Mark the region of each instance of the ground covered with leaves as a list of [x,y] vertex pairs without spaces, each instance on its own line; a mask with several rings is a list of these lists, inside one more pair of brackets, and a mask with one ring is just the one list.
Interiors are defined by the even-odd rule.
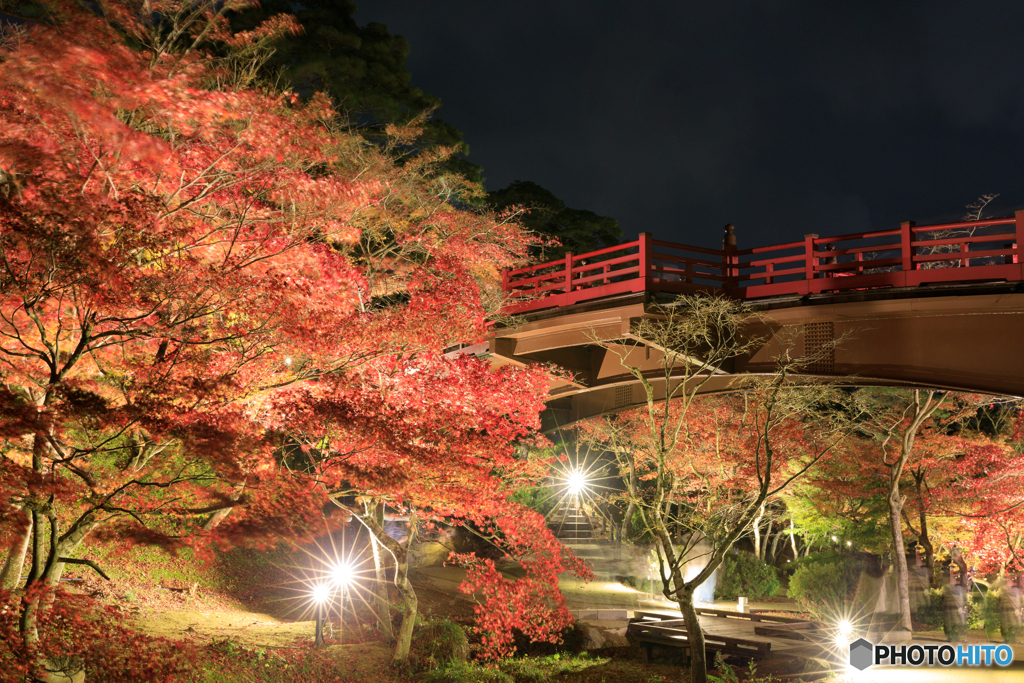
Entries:
[[[486,665],[473,659],[480,652],[479,637],[473,633],[473,604],[466,596],[414,576],[421,616],[408,665],[397,669],[391,665],[392,651],[368,612],[356,610],[344,624],[332,622],[326,647],[313,649],[314,622],[307,606],[296,600],[293,585],[297,566],[294,553],[235,550],[204,563],[184,552],[174,556],[143,549],[107,558],[109,581],[99,579],[88,568],[71,568],[55,601],[54,618],[45,625],[42,651],[55,660],[84,664],[89,683],[158,681],[189,683],[228,683],[257,681],[292,683],[338,681],[398,683],[409,681],[441,683],[565,681],[583,683],[643,683],[684,680],[686,672],[669,656],[645,665],[639,648],[609,648],[586,652],[582,628],[571,629],[560,646],[518,640],[519,656]],[[0,646],[0,681],[23,681],[27,670],[16,662],[32,659],[17,645],[17,595],[6,595],[7,608],[0,616],[5,641]],[[733,662],[739,680],[753,680],[745,663]],[[454,641],[464,642],[464,653],[453,657]],[[763,664],[757,678],[770,671]]]

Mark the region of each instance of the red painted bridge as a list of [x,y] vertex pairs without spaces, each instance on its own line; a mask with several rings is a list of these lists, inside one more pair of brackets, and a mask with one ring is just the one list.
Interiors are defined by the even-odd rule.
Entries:
[[487,344],[464,350],[487,356],[493,364],[551,362],[572,371],[572,380],[551,378],[548,419],[564,424],[641,404],[645,399],[641,386],[618,360],[624,352],[630,365],[643,367],[653,379],[662,373],[662,352],[636,334],[637,320],[658,315],[651,306],[684,294],[717,293],[743,301],[753,312],[750,334],[765,340],[756,352],[736,360],[705,386],[708,392],[735,390],[743,376],[770,373],[783,340],[794,345],[794,354],[811,353],[842,337],[842,343],[808,370],[806,381],[839,377],[851,385],[925,387],[1024,396],[1024,209],[1011,218],[920,226],[905,221],[896,229],[828,237],[812,234],[797,242],[739,250],[729,225],[721,251],[659,241],[647,233],[630,243],[503,273],[504,290],[510,299],[507,311],[518,315],[515,327],[498,327]]
[[717,291],[747,302],[781,296],[996,281],[1017,282],[1024,280],[1020,249],[1024,249],[1024,209],[1011,218],[920,226],[909,220],[897,229],[829,237],[808,234],[800,241],[750,249],[737,249],[728,225],[723,250],[694,247],[653,239],[649,233],[642,233],[637,241],[580,255],[567,254],[565,259],[504,272],[503,289],[516,301],[509,311],[520,313],[592,301],[615,295],[641,292],[683,294]]

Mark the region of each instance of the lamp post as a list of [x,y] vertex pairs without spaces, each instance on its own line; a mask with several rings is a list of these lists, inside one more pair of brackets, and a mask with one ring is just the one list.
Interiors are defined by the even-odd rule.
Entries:
[[313,587],[312,596],[316,606],[316,613],[315,636],[314,647],[320,647],[324,642],[323,632],[324,628],[324,605],[330,598],[330,587],[326,584],[318,584]]
[[332,567],[332,577],[335,588],[339,591],[341,596],[340,605],[339,642],[343,642],[343,631],[345,602],[347,595],[347,589],[352,582],[354,577],[354,572],[352,566],[346,562],[340,562]]

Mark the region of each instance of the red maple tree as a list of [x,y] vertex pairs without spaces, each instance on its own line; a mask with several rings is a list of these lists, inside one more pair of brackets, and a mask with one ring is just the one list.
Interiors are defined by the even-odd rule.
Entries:
[[[347,133],[323,96],[299,103],[294,95],[240,87],[246,80],[203,48],[218,43],[238,55],[295,25],[281,17],[248,34],[230,35],[223,12],[234,5],[106,2],[99,16],[73,3],[56,3],[49,25],[37,27],[0,62],[0,433],[3,438],[0,523],[11,548],[4,571],[5,586],[18,579],[29,547],[32,583],[54,584],[89,536],[163,545],[270,544],[282,538],[304,539],[322,529],[321,507],[338,486],[354,487],[383,500],[429,508],[429,514],[497,519],[512,548],[545,546],[551,558],[538,570],[550,588],[561,556],[535,522],[510,511],[493,469],[512,468],[507,441],[534,427],[545,387],[534,370],[490,372],[478,360],[441,360],[442,347],[483,337],[486,316],[497,308],[498,270],[523,258],[532,240],[517,226],[459,204],[473,190],[433,170],[445,151],[398,165],[391,154]],[[311,476],[279,465],[280,434],[329,435],[328,465]],[[27,643],[37,640],[38,592],[27,591],[20,628]],[[416,132],[414,127],[389,130],[395,149]]]

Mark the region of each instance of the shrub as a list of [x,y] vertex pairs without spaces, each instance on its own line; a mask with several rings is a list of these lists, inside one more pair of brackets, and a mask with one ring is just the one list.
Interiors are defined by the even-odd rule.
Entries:
[[822,619],[842,613],[848,589],[842,566],[836,563],[814,563],[799,567],[790,580],[788,595],[796,599],[801,608],[811,613],[817,618]]
[[468,638],[463,627],[447,618],[432,621],[414,631],[413,645],[420,657],[424,658],[430,666],[447,665],[456,662],[465,662],[469,655],[469,647]]
[[514,640],[515,652],[534,657],[552,655],[556,653],[567,653],[576,654],[584,651],[588,639],[586,628],[578,622],[574,622],[573,624],[565,628],[560,635],[562,640],[561,644],[539,641],[535,642],[517,629],[514,633]]
[[551,495],[551,488],[540,486],[527,486],[515,491],[509,496],[509,500],[519,503],[533,510],[546,517],[551,513],[558,501],[557,497]]
[[980,615],[983,627],[990,641],[995,641],[1001,629],[1001,616],[1000,603],[1002,596],[1002,592],[998,590],[989,590],[981,601],[980,610]]
[[912,616],[914,620],[922,624],[938,628],[943,625],[943,591],[940,589],[930,589],[925,595],[926,599],[923,605],[919,606]]
[[752,553],[738,552],[727,555],[719,568],[718,581],[715,590],[715,597],[722,599],[734,599],[740,596],[751,598],[772,597],[781,586],[775,569],[765,563]]

